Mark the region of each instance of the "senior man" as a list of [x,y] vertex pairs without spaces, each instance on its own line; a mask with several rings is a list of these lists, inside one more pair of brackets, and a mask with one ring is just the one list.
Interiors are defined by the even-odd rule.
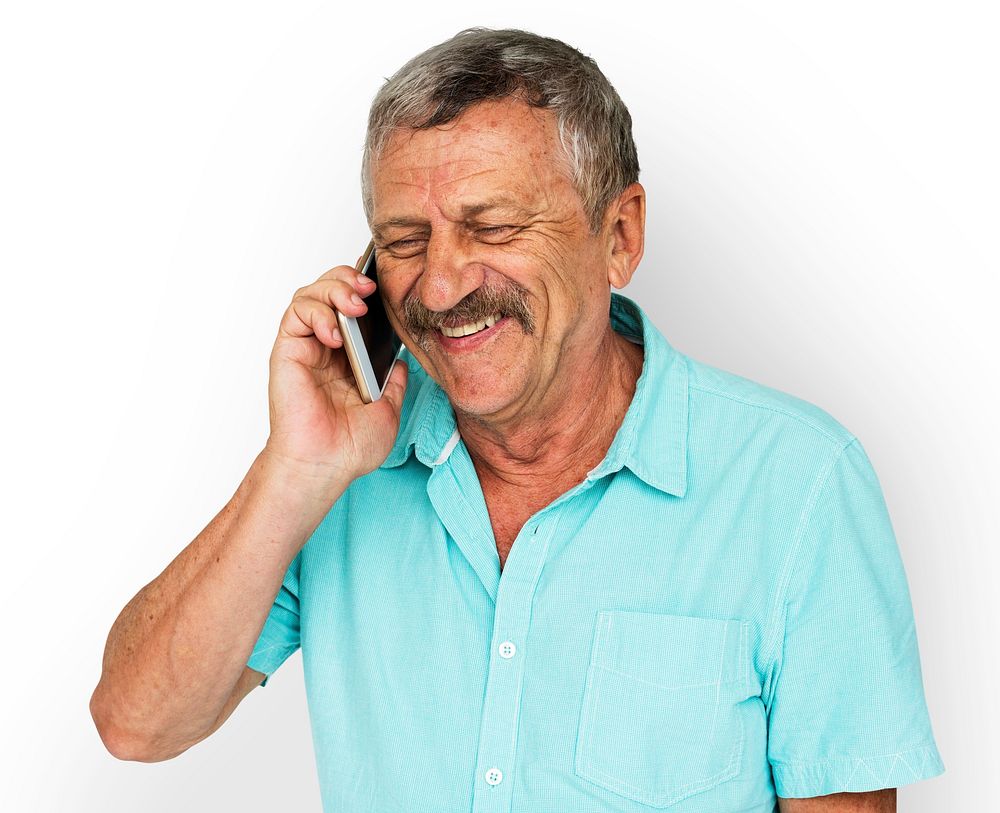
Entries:
[[[593,61],[563,43],[517,30],[470,29],[412,59],[381,88],[371,108],[362,174],[365,209],[378,254],[380,291],[345,264],[297,291],[281,322],[270,362],[270,437],[230,502],[193,542],[125,607],[112,630],[91,708],[101,736],[115,757],[144,761],[169,760],[217,730],[247,694],[301,646],[324,809],[347,813],[644,811],[719,813],[895,810],[895,787],[943,772],[927,713],[907,582],[878,482],[859,441],[827,413],[804,401],[694,360],[673,348],[636,303],[612,291],[628,284],[643,254],[645,201],[627,108]],[[334,314],[361,315],[371,295],[380,295],[406,347],[382,399],[366,406],[357,396]]]

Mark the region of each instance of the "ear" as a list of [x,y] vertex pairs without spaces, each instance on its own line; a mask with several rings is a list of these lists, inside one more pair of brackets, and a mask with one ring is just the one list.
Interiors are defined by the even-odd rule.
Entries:
[[636,182],[629,186],[610,204],[605,223],[606,243],[608,254],[608,281],[614,287],[620,289],[628,284],[643,255],[644,245],[645,203],[645,191],[640,183]]

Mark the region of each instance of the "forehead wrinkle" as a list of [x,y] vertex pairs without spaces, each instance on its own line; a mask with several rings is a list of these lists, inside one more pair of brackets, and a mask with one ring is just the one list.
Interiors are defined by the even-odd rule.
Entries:
[[[444,139],[414,142],[418,135],[411,132],[408,139],[400,141],[386,158],[391,162],[398,162],[399,167],[394,169],[393,174],[420,175],[432,175],[437,182],[450,182],[474,176],[478,173],[493,171],[510,171],[535,162],[532,149],[512,149],[511,143],[499,143],[495,133],[485,128],[473,128],[466,126],[463,133]],[[471,165],[474,169],[466,172],[464,165]]]
[[478,163],[471,159],[456,159],[442,164],[425,164],[418,166],[401,168],[394,171],[393,177],[385,180],[385,185],[425,190],[429,196],[435,186],[447,187],[456,184],[484,175],[501,172],[501,168],[493,167],[477,168],[468,170],[461,174],[450,177],[448,173],[456,171],[457,165],[465,163]]
[[499,172],[501,170],[491,167],[470,171],[456,177],[452,177],[440,179],[435,179],[441,187],[448,187],[468,181],[474,178]]

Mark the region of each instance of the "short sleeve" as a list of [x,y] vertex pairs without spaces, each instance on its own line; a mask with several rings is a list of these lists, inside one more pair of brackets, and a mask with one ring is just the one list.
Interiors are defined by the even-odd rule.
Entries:
[[778,797],[801,798],[840,792],[861,792],[904,785],[942,774],[944,767],[934,741],[924,695],[914,619],[907,580],[878,479],[860,443],[855,439],[843,448],[819,485],[797,550],[795,564],[786,592],[783,642],[776,657],[772,687],[768,699],[768,755]]
[[266,686],[271,674],[292,654],[300,647],[299,580],[301,561],[301,549],[289,566],[248,661],[246,665],[266,675],[260,686]]

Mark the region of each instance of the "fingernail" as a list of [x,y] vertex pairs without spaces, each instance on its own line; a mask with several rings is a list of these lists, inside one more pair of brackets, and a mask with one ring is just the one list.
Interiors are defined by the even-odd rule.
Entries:
[[370,285],[374,284],[374,281],[370,278],[362,274],[358,274],[358,280],[359,284]]
[[363,300],[356,294],[351,294],[351,301],[356,305],[363,305]]

